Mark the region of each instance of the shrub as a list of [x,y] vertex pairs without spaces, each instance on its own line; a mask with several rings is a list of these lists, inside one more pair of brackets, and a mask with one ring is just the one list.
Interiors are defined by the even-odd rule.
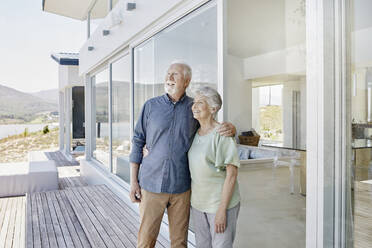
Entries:
[[26,127],[23,133],[23,136],[26,137],[29,135],[28,127],[27,129]]
[[46,134],[50,132],[48,125],[46,125],[43,129],[43,134]]

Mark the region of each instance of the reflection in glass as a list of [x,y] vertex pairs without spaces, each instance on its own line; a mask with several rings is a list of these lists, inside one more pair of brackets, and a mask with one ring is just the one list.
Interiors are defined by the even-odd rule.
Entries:
[[108,103],[108,90],[109,70],[106,68],[101,72],[95,75],[95,82],[93,85],[93,89],[95,93],[95,107],[94,111],[96,120],[95,127],[96,132],[95,133],[95,149],[93,152],[93,157],[95,158],[108,168],[109,166],[109,126]]
[[217,88],[217,30],[216,7],[213,5],[208,5],[201,9],[183,18],[134,49],[134,71],[135,75],[134,96],[134,120],[137,121],[139,113],[145,101],[150,98],[164,94],[164,79],[168,68],[171,63],[177,61],[185,62],[191,66],[193,74],[190,89],[200,84],[205,84]]
[[127,55],[112,64],[112,153],[113,173],[129,183],[130,181],[130,168],[128,160],[130,149],[130,80],[131,76],[130,69],[130,57]]

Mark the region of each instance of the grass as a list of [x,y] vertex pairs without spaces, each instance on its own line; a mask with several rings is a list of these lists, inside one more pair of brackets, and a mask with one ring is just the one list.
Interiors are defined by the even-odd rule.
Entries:
[[282,107],[277,105],[267,105],[269,106],[264,106],[260,107],[260,134],[262,138],[267,139],[279,141],[283,141],[283,126]]
[[21,134],[7,137],[0,140],[0,163],[21,162],[27,161],[27,155],[29,151],[44,150],[56,150],[58,147],[58,128],[52,129],[48,133],[44,134],[43,131],[33,132],[31,133],[25,132]]

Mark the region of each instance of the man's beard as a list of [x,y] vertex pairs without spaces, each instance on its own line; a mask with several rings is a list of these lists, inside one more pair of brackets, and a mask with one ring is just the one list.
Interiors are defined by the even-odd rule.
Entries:
[[166,85],[164,85],[164,89],[167,94],[172,95],[176,94],[177,92],[178,91],[174,88],[172,88]]

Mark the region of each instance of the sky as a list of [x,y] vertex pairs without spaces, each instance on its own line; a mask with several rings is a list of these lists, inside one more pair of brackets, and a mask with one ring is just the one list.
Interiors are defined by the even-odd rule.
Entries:
[[42,0],[0,0],[0,84],[9,87],[25,92],[34,92],[42,90],[53,89],[58,88],[58,64],[51,58],[51,54],[57,52],[79,52],[80,48],[86,40],[86,22],[60,16],[42,11]]

